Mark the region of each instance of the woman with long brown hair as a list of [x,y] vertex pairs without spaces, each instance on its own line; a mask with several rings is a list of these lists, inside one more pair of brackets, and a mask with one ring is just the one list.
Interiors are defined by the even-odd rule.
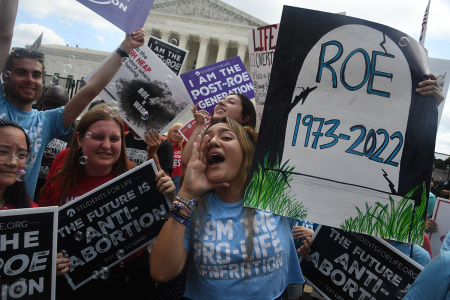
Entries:
[[198,136],[194,144],[191,158],[187,167],[183,184],[173,203],[173,208],[152,249],[150,260],[152,278],[158,282],[167,282],[179,274],[186,265],[188,269],[185,296],[190,299],[287,299],[286,286],[291,283],[304,282],[301,273],[293,240],[290,234],[291,228],[288,218],[243,206],[245,189],[248,183],[250,170],[256,142],[256,133],[251,127],[243,127],[231,118],[214,123],[207,128],[202,139]]
[[[48,180],[42,190],[39,206],[60,206],[65,204],[118,176],[126,172],[132,167],[132,163],[127,159],[125,144],[123,125],[120,117],[111,116],[107,104],[102,104],[95,107],[87,112],[78,123],[70,148],[62,151],[55,160],[56,163],[64,161],[63,165]],[[135,299],[146,299],[153,291],[149,283],[150,279],[148,260],[148,251],[144,249],[125,259],[123,266],[117,265],[112,268],[110,277],[105,280],[97,280],[91,281],[74,291],[69,286],[61,276],[58,277],[57,292],[57,297],[61,299],[120,299],[124,298]],[[157,183],[160,193],[171,194],[175,193],[175,188],[169,176],[161,171],[156,174]],[[68,258],[64,258],[58,253],[57,266],[57,274],[61,275],[69,271],[71,264]],[[104,198],[105,203],[110,200]]]

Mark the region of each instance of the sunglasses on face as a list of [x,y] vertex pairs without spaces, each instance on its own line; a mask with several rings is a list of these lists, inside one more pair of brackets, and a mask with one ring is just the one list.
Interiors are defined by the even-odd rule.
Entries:
[[45,54],[42,52],[35,50],[30,50],[23,48],[16,48],[11,51],[10,55],[14,55],[13,56],[18,58],[22,58],[26,57],[35,59],[41,62],[43,62],[45,57]]

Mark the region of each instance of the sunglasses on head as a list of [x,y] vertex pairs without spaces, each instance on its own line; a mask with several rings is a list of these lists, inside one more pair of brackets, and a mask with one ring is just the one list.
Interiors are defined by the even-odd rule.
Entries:
[[42,52],[35,50],[30,50],[23,48],[16,48],[11,51],[11,55],[12,55],[15,57],[21,58],[26,57],[35,59],[41,62],[43,62],[45,57],[45,54]]

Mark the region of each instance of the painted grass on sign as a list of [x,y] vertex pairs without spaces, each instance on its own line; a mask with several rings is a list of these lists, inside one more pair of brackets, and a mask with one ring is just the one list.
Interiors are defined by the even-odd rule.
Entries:
[[389,203],[384,205],[380,202],[376,202],[374,207],[370,206],[366,201],[365,208],[365,214],[357,207],[355,207],[359,216],[347,219],[341,224],[341,228],[346,230],[359,232],[382,237],[388,239],[394,239],[400,241],[407,241],[414,244],[422,244],[425,221],[422,217],[426,209],[426,203],[427,199],[425,183],[422,183],[423,191],[421,198],[421,204],[417,207],[414,206],[414,201],[409,199],[420,186],[416,187],[412,190],[396,204],[390,194],[389,197]]
[[278,214],[302,220],[306,219],[307,212],[302,203],[296,200],[296,195],[290,195],[291,192],[289,183],[293,180],[292,175],[294,168],[287,165],[289,160],[284,163],[281,167],[278,158],[275,164],[268,164],[268,152],[264,159],[264,167],[258,164],[258,168],[255,172],[247,188],[245,196],[245,205]]

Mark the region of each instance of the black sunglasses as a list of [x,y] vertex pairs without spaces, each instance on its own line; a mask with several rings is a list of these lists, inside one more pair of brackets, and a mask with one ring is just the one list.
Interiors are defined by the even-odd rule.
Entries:
[[35,50],[30,50],[23,48],[16,48],[12,50],[10,55],[12,55],[15,57],[21,58],[26,57],[35,59],[41,62],[43,62],[45,57],[45,54],[42,52]]

